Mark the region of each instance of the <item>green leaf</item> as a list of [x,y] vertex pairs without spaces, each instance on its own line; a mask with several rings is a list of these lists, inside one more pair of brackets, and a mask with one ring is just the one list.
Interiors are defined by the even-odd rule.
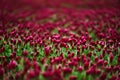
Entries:
[[5,56],[9,57],[11,53],[11,50],[9,49],[5,52]]
[[107,78],[111,78],[111,74],[109,72],[107,75]]
[[61,48],[61,52],[65,55],[63,56],[67,58],[68,55],[66,51],[66,48]]
[[39,77],[39,80],[46,80],[41,74]]
[[97,37],[94,32],[91,32],[90,34],[93,40],[96,40],[97,38]]
[[10,58],[6,56],[7,61],[10,62]]
[[96,52],[96,55],[99,56],[100,56],[101,52]]
[[85,49],[83,53],[85,53],[87,55],[88,54],[90,50],[89,49]]
[[22,51],[20,47],[19,49],[18,47],[16,55],[19,56],[23,55],[22,54]]
[[118,56],[116,55],[113,60],[112,63],[114,66],[118,64],[117,63]]
[[120,54],[120,47],[118,47],[118,54]]
[[39,55],[37,56],[41,57],[44,57],[44,48],[42,47],[37,46],[38,52],[39,50]]
[[17,70],[23,70],[23,66],[19,64],[18,63]]
[[95,57],[93,55],[92,54],[91,59],[93,62]]
[[77,78],[77,80],[81,80],[86,78],[86,72],[84,71],[80,72],[82,73],[78,73]]
[[92,76],[90,75],[88,75],[86,80],[94,80]]
[[11,49],[9,48],[9,44],[6,44],[5,47],[4,55],[8,57],[9,57],[11,53]]

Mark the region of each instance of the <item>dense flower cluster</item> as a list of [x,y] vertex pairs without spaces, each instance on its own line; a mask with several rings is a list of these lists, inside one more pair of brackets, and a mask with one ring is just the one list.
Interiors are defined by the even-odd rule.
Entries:
[[[0,16],[0,80],[120,80],[120,11],[119,1],[107,0],[104,3],[104,0],[99,1],[95,0],[91,2],[87,0],[53,0],[54,2],[50,0],[23,0],[19,1],[13,0],[2,0],[0,4],[0,11],[1,9]],[[16,3],[16,5],[13,4]]]

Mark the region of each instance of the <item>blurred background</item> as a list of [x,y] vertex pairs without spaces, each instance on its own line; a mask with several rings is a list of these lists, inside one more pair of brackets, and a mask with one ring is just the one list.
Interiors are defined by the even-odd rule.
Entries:
[[19,8],[24,6],[39,7],[57,7],[55,8],[62,7],[75,7],[79,8],[83,7],[81,8],[85,7],[83,8],[87,7],[91,8],[92,6],[92,8],[101,7],[115,7],[119,6],[120,0],[0,0],[1,2],[0,3],[0,7],[1,11],[3,9],[9,8],[8,9],[12,8],[16,8],[16,10],[19,6]]
[[[19,12],[20,14],[23,10],[23,12],[26,11],[27,13],[27,10],[33,12],[31,11],[38,9],[36,10],[48,8],[56,9],[61,8],[80,9],[95,9],[100,8],[98,9],[103,8],[120,8],[119,6],[120,0],[0,0],[0,23],[4,24],[8,21],[9,21],[14,18],[15,19],[15,14],[18,15]],[[17,17],[19,16],[16,16]]]

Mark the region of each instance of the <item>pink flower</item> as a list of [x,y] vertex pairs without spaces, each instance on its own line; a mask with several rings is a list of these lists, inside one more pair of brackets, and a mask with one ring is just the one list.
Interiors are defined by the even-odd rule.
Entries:
[[88,69],[89,65],[89,62],[87,61],[85,62],[84,63],[84,68],[87,69]]
[[40,73],[40,68],[35,68],[34,71],[36,76],[38,76]]
[[53,74],[54,73],[50,71],[46,71],[42,74],[45,78],[50,79],[51,79]]
[[24,66],[24,71],[26,71],[31,67],[31,63],[29,59],[27,58],[25,58],[24,62],[25,68]]
[[72,61],[68,62],[68,63],[70,67],[74,66],[74,62]]
[[114,58],[113,53],[110,53],[109,58],[110,58],[110,62],[112,62]]
[[10,61],[10,62],[7,66],[8,69],[13,69],[17,66],[17,62],[14,60]]
[[80,67],[79,65],[78,70],[80,73],[83,69],[83,67],[81,66]]
[[56,63],[60,63],[62,60],[62,58],[60,57],[55,57],[55,59],[54,59]]
[[23,56],[27,56],[28,54],[28,52],[26,51],[24,51],[22,52]]
[[107,74],[106,73],[102,73],[101,77],[100,75],[100,80],[106,80]]
[[60,38],[60,35],[59,34],[55,34],[54,33],[53,38],[58,39]]
[[0,67],[0,75],[2,76],[4,73],[4,68]]
[[34,78],[36,76],[34,71],[33,70],[29,70],[27,74],[27,79]]
[[104,60],[100,59],[97,61],[97,65],[99,66],[102,66],[104,64]]
[[49,48],[48,46],[44,48],[44,52],[47,57],[49,55],[51,51],[50,46]]
[[64,74],[70,74],[72,71],[72,69],[67,67],[64,67],[63,70]]
[[46,59],[47,58],[41,58],[40,62],[43,64],[45,63]]
[[114,74],[109,80],[117,80],[117,78]]
[[62,74],[60,69],[55,69],[53,72],[53,80],[63,80]]
[[17,79],[17,80],[21,78],[22,74],[21,75],[21,71],[18,71],[16,74],[15,79]]
[[77,77],[72,75],[72,77],[71,75],[69,80],[77,80]]

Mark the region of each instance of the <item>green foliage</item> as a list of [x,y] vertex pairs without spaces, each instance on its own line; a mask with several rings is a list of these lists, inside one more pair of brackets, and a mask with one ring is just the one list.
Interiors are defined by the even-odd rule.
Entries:
[[118,64],[117,63],[118,55],[117,55],[115,56],[114,57],[112,63],[114,66]]
[[9,57],[11,53],[11,50],[8,43],[7,45],[6,43],[5,48],[4,55],[7,57]]

